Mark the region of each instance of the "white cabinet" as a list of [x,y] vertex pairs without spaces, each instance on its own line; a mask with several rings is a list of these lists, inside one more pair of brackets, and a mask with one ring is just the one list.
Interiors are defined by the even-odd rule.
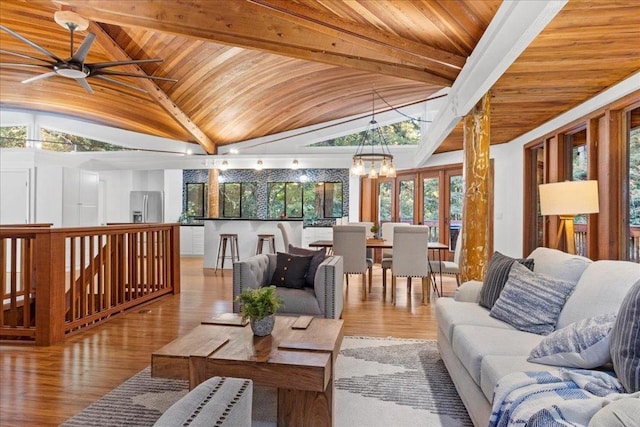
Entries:
[[68,168],[64,168],[63,173],[63,188],[62,227],[85,226],[98,226],[98,208],[99,186],[98,174],[95,172],[77,169]]
[[204,226],[183,226],[180,227],[180,252],[181,256],[204,256]]
[[332,227],[307,227],[303,229],[302,238],[302,243],[303,247],[308,248],[310,243],[317,240],[333,240],[333,231]]

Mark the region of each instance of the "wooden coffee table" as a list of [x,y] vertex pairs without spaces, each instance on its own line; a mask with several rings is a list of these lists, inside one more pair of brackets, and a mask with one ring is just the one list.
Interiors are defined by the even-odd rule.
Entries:
[[343,338],[343,320],[314,318],[305,329],[296,329],[305,324],[296,317],[277,316],[273,334],[266,337],[255,337],[249,325],[203,324],[168,344],[152,354],[152,376],[189,380],[191,389],[207,379],[216,376],[247,378],[252,379],[256,385],[278,388],[278,426],[333,425],[334,401],[333,383],[335,363]]

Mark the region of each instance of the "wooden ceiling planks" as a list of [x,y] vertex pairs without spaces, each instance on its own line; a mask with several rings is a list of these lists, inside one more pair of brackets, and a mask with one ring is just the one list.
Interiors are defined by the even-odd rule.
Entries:
[[[179,79],[177,83],[156,82],[169,100],[215,144],[226,144],[370,112],[372,86],[394,107],[423,100],[452,81],[497,11],[501,1],[393,0],[296,0],[192,0],[183,4],[167,0],[151,1],[83,0],[37,1],[5,0],[0,8],[0,22],[58,54],[68,52],[68,33],[52,21],[58,6],[75,8],[81,15],[98,23],[131,59],[162,57],[164,63],[140,65],[144,73]],[[492,144],[510,141],[639,70],[640,3],[602,0],[571,1],[497,82],[492,90]],[[195,141],[180,122],[146,94],[89,79],[97,94],[89,97],[78,83],[57,76],[24,86],[18,82],[39,73],[36,69],[0,67],[0,102],[5,106],[63,113],[108,125],[185,141]],[[5,33],[0,31],[1,48],[31,55],[39,53]],[[462,131],[457,127],[436,152],[453,151],[462,147]],[[115,60],[112,55],[95,42],[87,60],[91,62]],[[2,54],[2,61],[17,60]]]

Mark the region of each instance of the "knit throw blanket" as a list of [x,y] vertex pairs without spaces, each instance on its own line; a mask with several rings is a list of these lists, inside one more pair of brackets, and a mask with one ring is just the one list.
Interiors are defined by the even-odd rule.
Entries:
[[507,375],[499,381],[494,392],[493,405],[489,427],[503,427],[570,426],[574,427],[587,426],[592,416],[604,406],[617,399],[628,397],[636,397],[639,393],[625,394],[622,386],[612,372],[560,368],[552,371],[528,372],[518,372]]

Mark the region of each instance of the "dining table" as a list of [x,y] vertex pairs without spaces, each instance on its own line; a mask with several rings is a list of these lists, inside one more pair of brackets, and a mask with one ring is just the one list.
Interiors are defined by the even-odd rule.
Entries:
[[[442,270],[442,252],[449,249],[449,246],[440,242],[429,242],[428,245],[429,252],[433,253],[437,253],[439,271],[435,272],[429,268],[431,281],[434,289],[439,297],[443,295]],[[383,239],[378,239],[370,238],[366,240],[366,249],[393,249],[393,243]],[[316,248],[332,248],[333,244],[333,240],[317,240],[309,243],[309,247]],[[439,274],[440,289],[437,288],[435,273]]]

